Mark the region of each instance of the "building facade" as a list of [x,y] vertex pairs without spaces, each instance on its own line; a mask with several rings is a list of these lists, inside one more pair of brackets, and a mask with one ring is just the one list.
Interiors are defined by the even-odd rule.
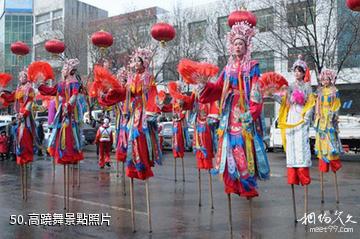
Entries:
[[9,86],[10,89],[14,89],[17,84],[17,77],[19,70],[28,65],[32,59],[32,51],[27,55],[23,57],[18,57],[11,52],[10,47],[13,42],[22,41],[26,43],[31,49],[33,44],[33,0],[20,0],[16,1],[6,0],[0,0],[0,71],[3,71],[12,74],[14,78],[11,82]]
[[63,56],[70,58],[78,58],[81,63],[78,69],[81,74],[86,74],[87,70],[87,42],[88,44],[87,27],[89,22],[95,19],[100,19],[107,18],[108,14],[106,11],[90,5],[77,0],[59,0],[47,1],[35,0],[34,7],[34,60],[46,60],[51,61],[52,65],[56,67],[60,67],[61,63],[52,57],[53,56],[44,49],[44,44],[48,39],[56,38],[65,42],[66,48]]

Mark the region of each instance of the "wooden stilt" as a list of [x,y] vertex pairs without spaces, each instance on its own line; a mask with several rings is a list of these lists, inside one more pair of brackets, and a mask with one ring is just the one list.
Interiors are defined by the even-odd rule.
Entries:
[[304,204],[305,202],[304,209],[304,214],[305,218],[307,217],[308,207],[308,187],[309,186],[305,185],[305,193]]
[[70,166],[71,165],[67,164],[67,195],[66,193],[67,197],[67,208],[68,212],[69,210],[70,205],[69,207],[69,201],[70,185]]
[[228,200],[229,217],[229,228],[231,236],[232,236],[233,232],[232,227],[232,216],[231,201],[231,194],[227,194]]
[[123,180],[122,178],[123,186],[123,195],[126,195],[126,187],[125,172],[125,162],[123,162],[122,165],[122,174]]
[[212,210],[214,209],[213,198],[212,183],[212,177],[209,169],[209,187],[210,195],[209,193],[210,197],[210,201],[211,209]]
[[201,172],[199,168],[198,170],[198,197],[199,195],[198,199],[198,203],[199,207],[203,206],[201,204]]
[[249,200],[249,239],[253,238],[252,237],[252,198],[247,199]]
[[320,180],[321,194],[321,203],[324,203],[324,194],[323,179],[323,172],[320,172]]
[[174,172],[175,182],[177,182],[177,174],[176,163],[176,159],[177,159],[175,156],[174,161]]
[[80,187],[80,161],[78,161],[77,164],[77,186]]
[[72,186],[74,189],[75,185],[75,164],[71,164],[72,178]]
[[28,175],[27,177],[27,164],[24,164],[24,181],[25,195],[25,201],[27,201],[27,192],[28,194],[27,185],[28,187],[27,183],[28,185],[27,179]]
[[135,221],[134,204],[134,187],[133,178],[130,178],[130,192],[131,208],[131,214],[132,226],[133,232],[136,232],[135,225]]
[[119,177],[119,161],[117,161],[116,164],[116,177]]
[[53,180],[55,180],[55,159],[53,159],[52,162],[52,172]]
[[146,192],[147,208],[148,223],[149,229],[149,233],[153,232],[152,231],[151,214],[150,198],[149,191],[149,182],[148,178],[145,182],[146,186]]
[[184,159],[182,156],[181,160],[182,158],[182,170],[183,182],[185,182],[185,172],[184,163]]
[[25,190],[24,181],[24,172],[23,165],[20,165],[20,171],[21,183],[22,199],[25,200],[25,193],[24,188]]
[[334,174],[334,180],[336,192],[336,203],[339,204],[339,192],[338,188],[337,175],[335,171]]
[[295,195],[294,184],[291,184],[292,194],[293,208],[294,218],[294,222],[296,223],[298,222],[296,212],[296,206]]
[[66,184],[67,186],[66,181],[66,166],[64,163],[64,209],[65,211],[67,207],[66,206],[66,201],[67,203],[66,196]]

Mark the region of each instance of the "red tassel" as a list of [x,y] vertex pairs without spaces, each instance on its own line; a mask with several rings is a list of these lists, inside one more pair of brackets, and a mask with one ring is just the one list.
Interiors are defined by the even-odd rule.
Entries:
[[0,73],[0,86],[4,88],[6,87],[9,82],[10,80],[11,82],[12,77],[13,76],[7,73]]
[[311,81],[311,77],[309,68],[308,67],[305,73],[304,80],[304,82],[310,82]]
[[36,82],[41,76],[45,81],[48,80],[53,79],[55,78],[53,70],[50,64],[46,62],[40,61],[36,61],[32,63],[31,63],[28,69],[28,79],[33,82]]

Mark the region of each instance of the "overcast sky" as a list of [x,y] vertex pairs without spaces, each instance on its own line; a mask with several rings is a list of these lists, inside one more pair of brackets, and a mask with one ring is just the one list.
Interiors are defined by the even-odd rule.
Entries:
[[118,15],[123,13],[141,9],[157,6],[170,11],[172,10],[174,5],[178,2],[181,2],[181,6],[185,7],[189,7],[198,5],[211,2],[215,0],[79,0],[81,1],[100,8],[108,11],[110,17],[111,16]]

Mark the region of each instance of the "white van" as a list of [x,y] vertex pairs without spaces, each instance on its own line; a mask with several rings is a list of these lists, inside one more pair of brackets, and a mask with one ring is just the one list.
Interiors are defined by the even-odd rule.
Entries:
[[17,117],[14,115],[0,115],[0,124],[8,124],[15,118]]

